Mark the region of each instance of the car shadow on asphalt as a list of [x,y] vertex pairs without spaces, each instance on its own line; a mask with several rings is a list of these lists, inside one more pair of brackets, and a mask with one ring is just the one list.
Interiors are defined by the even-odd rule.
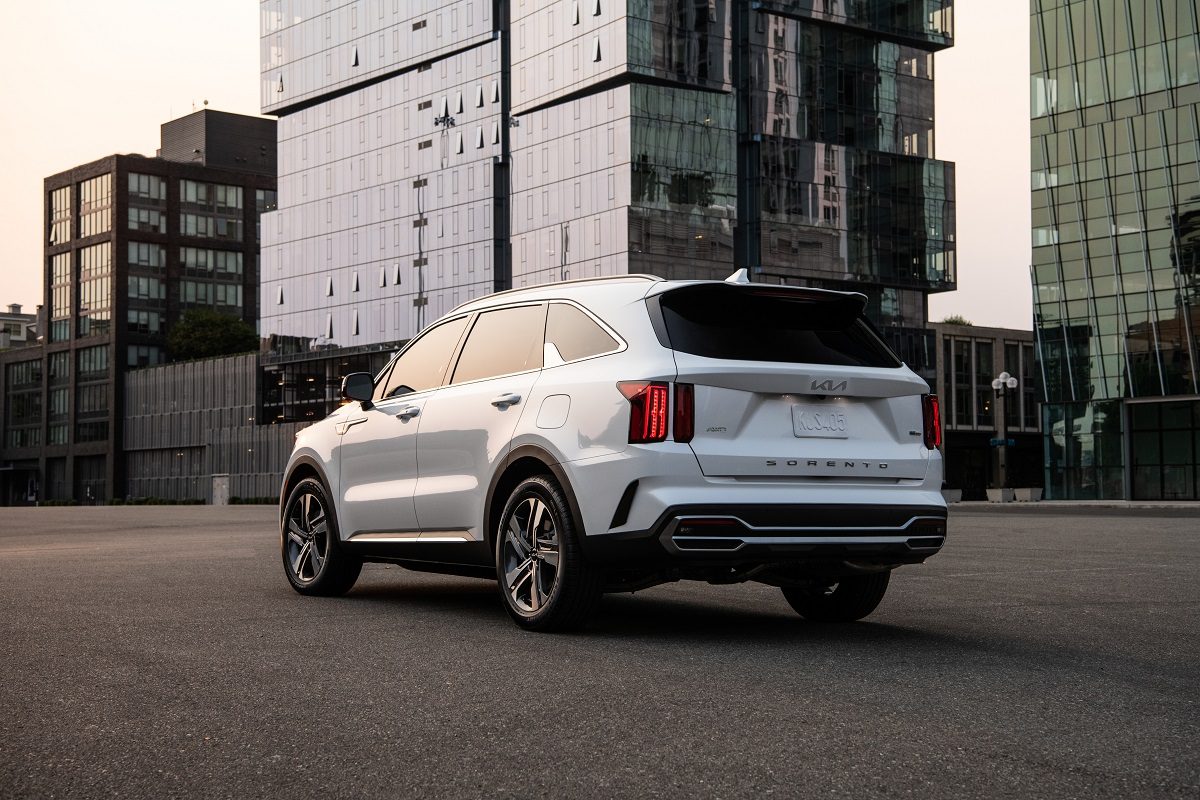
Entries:
[[984,644],[942,632],[875,621],[871,618],[855,623],[834,624],[809,622],[789,610],[783,611],[767,608],[756,610],[669,598],[622,595],[606,596],[600,611],[584,634],[606,638],[651,638],[663,641],[733,644],[826,643],[892,643],[910,645],[946,645],[976,649]]
[[[987,642],[940,631],[868,620],[850,624],[810,623],[792,612],[769,608],[757,610],[638,593],[606,595],[593,619],[581,630],[567,635],[583,639],[651,639],[666,643],[718,644],[843,643],[866,643],[945,648],[988,649]],[[376,606],[386,614],[400,609],[432,615],[453,615],[458,624],[512,625],[500,602],[494,581],[422,576],[417,580],[386,580],[357,586],[344,601]]]

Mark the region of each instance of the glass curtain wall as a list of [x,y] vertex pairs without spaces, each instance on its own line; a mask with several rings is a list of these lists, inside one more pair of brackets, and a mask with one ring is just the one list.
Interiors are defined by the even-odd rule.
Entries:
[[[1047,495],[1054,498],[1123,497],[1126,490],[1115,477],[1131,466],[1109,438],[1123,429],[1123,413],[1107,401],[1197,394],[1197,335],[1200,331],[1200,301],[1197,297],[1200,256],[1200,83],[1197,12],[1195,0],[1147,0],[1131,4],[1112,0],[1032,0],[1031,5],[1031,69],[1033,264],[1035,323],[1045,375]],[[1133,495],[1149,484],[1134,478]],[[1142,457],[1133,441],[1135,472]]]

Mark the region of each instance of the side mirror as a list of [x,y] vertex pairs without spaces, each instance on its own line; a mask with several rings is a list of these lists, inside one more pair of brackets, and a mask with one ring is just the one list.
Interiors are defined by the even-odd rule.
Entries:
[[341,397],[349,400],[362,402],[366,405],[370,404],[374,389],[374,379],[370,373],[360,372],[347,375],[343,378],[341,389]]

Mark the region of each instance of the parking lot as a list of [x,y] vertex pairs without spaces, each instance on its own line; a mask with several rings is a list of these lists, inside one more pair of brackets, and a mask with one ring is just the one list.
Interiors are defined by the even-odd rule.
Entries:
[[1051,509],[1041,507],[955,510],[948,547],[926,565],[901,569],[880,609],[863,624],[835,626],[805,624],[770,586],[677,584],[606,599],[598,620],[584,633],[548,636],[521,632],[509,621],[489,583],[369,565],[351,595],[337,600],[303,598],[289,589],[278,562],[274,509],[265,507],[120,507],[0,509],[0,797],[241,797],[460,796],[515,797],[773,796],[844,797],[1197,797],[1200,792],[1200,511]]

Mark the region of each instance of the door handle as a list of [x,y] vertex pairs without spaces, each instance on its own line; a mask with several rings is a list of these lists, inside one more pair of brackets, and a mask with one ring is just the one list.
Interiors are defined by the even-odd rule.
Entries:
[[400,411],[397,415],[398,418],[402,420],[408,420],[420,414],[420,407],[414,406],[407,406]]
[[510,406],[518,404],[521,400],[521,396],[516,394],[508,393],[495,398],[491,400],[491,404],[503,410],[504,409]]

